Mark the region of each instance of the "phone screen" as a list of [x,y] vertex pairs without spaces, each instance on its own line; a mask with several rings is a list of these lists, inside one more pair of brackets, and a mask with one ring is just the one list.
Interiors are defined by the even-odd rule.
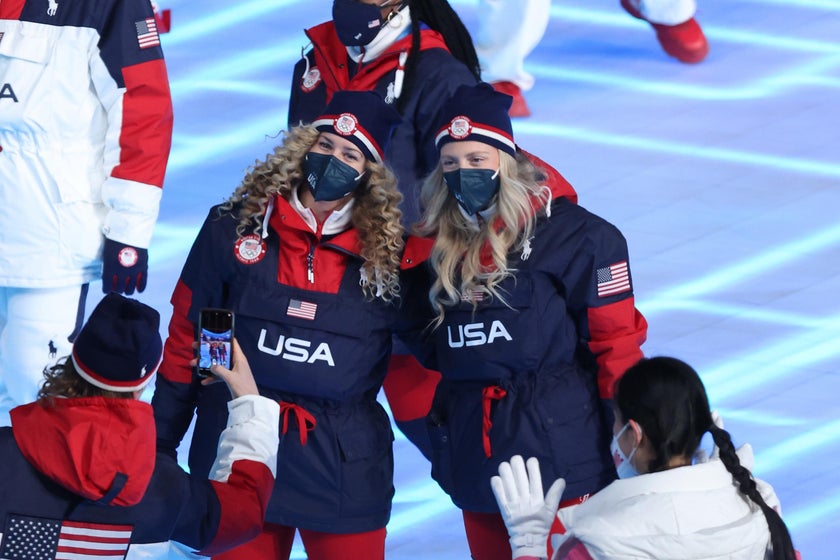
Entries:
[[218,309],[205,309],[201,311],[199,322],[199,351],[198,376],[207,376],[213,375],[209,369],[211,365],[220,364],[230,370],[233,333],[233,314],[230,310]]

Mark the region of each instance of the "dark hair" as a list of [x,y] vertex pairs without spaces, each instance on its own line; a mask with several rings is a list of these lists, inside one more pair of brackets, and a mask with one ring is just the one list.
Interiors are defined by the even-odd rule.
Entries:
[[414,76],[420,53],[420,22],[424,23],[433,30],[441,34],[451,54],[465,65],[480,82],[480,68],[478,59],[472,39],[465,25],[447,0],[407,0],[411,21],[412,44],[406,63],[404,87],[398,102],[397,110],[402,114],[414,83]]
[[721,461],[732,475],[740,490],[762,509],[770,531],[774,560],[795,560],[795,554],[790,534],[779,514],[764,501],[749,470],[740,464],[730,434],[714,424],[705,387],[696,371],[686,363],[671,357],[642,358],[616,382],[615,403],[622,420],[626,422],[631,419],[639,423],[652,446],[655,454],[648,467],[650,473],[665,470],[673,457],[691,457],[698,447],[703,434],[710,432],[719,451]]
[[54,398],[59,397],[71,398],[100,396],[114,398],[133,398],[133,392],[118,392],[102,389],[90,383],[79,375],[71,359],[68,355],[55,365],[45,368],[43,372],[45,379],[37,395],[38,400],[46,404],[50,404]]

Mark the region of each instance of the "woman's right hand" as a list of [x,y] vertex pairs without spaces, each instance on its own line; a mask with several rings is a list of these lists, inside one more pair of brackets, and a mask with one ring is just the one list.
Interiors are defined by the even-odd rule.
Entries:
[[544,496],[538,460],[532,456],[526,463],[521,456],[517,455],[511,458],[510,462],[502,462],[499,467],[499,475],[491,478],[491,487],[499,506],[501,515],[508,531],[514,558],[525,557],[545,558],[549,534],[562,494],[565,489],[565,480],[561,478],[556,480]]
[[213,365],[209,368],[215,376],[203,379],[202,378],[201,385],[208,385],[221,380],[227,384],[233,398],[237,398],[246,395],[259,395],[258,389],[247,359],[241,349],[235,337],[232,342],[232,370],[219,365]]

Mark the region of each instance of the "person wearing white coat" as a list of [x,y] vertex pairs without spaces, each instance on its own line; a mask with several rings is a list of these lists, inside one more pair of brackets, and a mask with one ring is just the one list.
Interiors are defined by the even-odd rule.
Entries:
[[[645,358],[630,368],[616,384],[613,456],[620,478],[580,505],[556,510],[566,483],[559,478],[543,497],[538,465],[533,457],[526,463],[519,455],[500,465],[499,475],[490,481],[510,534],[514,560],[531,560],[548,557],[554,560],[723,560],[793,560],[798,557],[780,513],[779,501],[770,485],[751,476],[753,457],[749,444],[735,451],[730,435],[713,421],[704,387],[697,373],[687,364],[671,357]],[[705,432],[710,432],[717,448],[710,460],[692,463]]]

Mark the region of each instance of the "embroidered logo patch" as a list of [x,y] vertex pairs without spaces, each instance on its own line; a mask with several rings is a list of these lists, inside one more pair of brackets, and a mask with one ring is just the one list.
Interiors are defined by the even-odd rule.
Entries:
[[450,136],[458,140],[465,138],[472,132],[472,125],[470,119],[465,116],[456,116],[451,121],[448,129]]
[[316,88],[321,81],[321,75],[320,71],[317,67],[313,67],[301,78],[301,89],[305,92],[310,92]]
[[137,264],[139,257],[137,251],[132,247],[124,247],[118,254],[118,261],[122,267],[129,268]]
[[349,113],[343,113],[335,119],[334,126],[335,130],[340,134],[344,136],[348,136],[353,135],[356,131],[358,126],[358,122],[355,116]]
[[235,244],[234,253],[238,261],[244,264],[254,264],[262,260],[266,252],[266,245],[259,235],[252,234],[240,238]]

